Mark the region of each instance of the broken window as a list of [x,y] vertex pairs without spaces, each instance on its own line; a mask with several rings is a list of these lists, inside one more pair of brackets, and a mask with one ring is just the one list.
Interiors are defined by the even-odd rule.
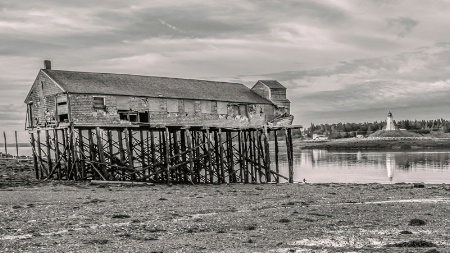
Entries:
[[57,118],[58,122],[68,122],[68,109],[67,98],[66,96],[56,97],[57,103]]
[[93,108],[96,110],[104,110],[106,109],[105,102],[105,98],[103,97],[93,97]]
[[135,122],[143,122],[147,123],[148,121],[148,112],[139,113],[135,111],[123,110],[118,110],[118,112],[120,120],[124,121]]
[[149,115],[147,111],[143,112],[139,112],[139,122],[144,123],[149,123]]

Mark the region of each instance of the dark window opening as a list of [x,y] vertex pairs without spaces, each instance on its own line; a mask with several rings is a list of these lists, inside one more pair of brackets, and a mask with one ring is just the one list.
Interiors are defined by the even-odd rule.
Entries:
[[97,110],[104,110],[106,109],[105,102],[105,98],[103,97],[93,97],[93,108]]
[[58,120],[59,122],[63,122],[67,123],[69,122],[68,115],[69,114],[60,114],[62,115],[58,115]]
[[149,116],[147,111],[145,112],[139,112],[139,122],[144,123],[148,123],[149,121]]
[[120,120],[133,122],[137,122],[138,120],[138,113],[133,111],[123,110],[118,110],[118,112]]
[[119,110],[118,112],[120,120],[124,120],[128,121],[128,116],[127,112],[129,111],[121,111]]
[[129,121],[132,122],[137,122],[137,114],[135,113],[131,114],[130,112],[129,117]]
[[28,127],[32,128],[34,124],[33,113],[33,103],[29,103],[27,106],[27,115]]
[[44,83],[45,82],[41,81],[41,90],[45,89],[44,88]]

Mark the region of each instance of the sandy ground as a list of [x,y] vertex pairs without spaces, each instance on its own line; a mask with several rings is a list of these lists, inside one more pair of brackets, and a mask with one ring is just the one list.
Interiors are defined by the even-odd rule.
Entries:
[[382,185],[378,184],[357,185],[352,184],[266,184],[126,186],[122,185],[92,185],[88,183],[76,183],[40,182],[22,177],[32,174],[30,163],[0,162],[0,207],[0,252],[450,252],[450,185],[426,185],[422,188],[409,184]]

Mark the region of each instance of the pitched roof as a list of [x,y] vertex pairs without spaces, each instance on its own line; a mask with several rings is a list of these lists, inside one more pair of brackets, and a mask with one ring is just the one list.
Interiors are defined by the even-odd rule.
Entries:
[[279,88],[286,89],[282,84],[275,80],[261,80],[257,81],[260,82],[266,85],[270,88]]
[[82,72],[42,69],[49,76],[68,93],[91,94],[119,95],[172,98],[179,98],[201,100],[212,100],[232,102],[271,104],[273,103],[258,95],[243,84],[189,79],[121,74],[104,73]]

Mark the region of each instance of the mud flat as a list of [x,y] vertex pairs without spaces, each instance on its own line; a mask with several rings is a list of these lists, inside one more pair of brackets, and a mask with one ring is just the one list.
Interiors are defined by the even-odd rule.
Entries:
[[[450,185],[395,184],[391,185],[371,184],[362,185],[350,184],[289,184],[175,185],[148,185],[142,186],[116,185],[92,185],[88,183],[24,181],[10,179],[13,175],[0,180],[0,252],[450,252]],[[33,172],[26,168],[15,176]]]
[[390,149],[394,150],[405,149],[450,149],[450,139],[446,138],[397,138],[393,137],[391,138],[372,138],[356,139],[358,138],[341,139],[326,141],[306,141],[298,140],[294,141],[294,146],[306,149],[320,149],[343,150],[382,150]]

